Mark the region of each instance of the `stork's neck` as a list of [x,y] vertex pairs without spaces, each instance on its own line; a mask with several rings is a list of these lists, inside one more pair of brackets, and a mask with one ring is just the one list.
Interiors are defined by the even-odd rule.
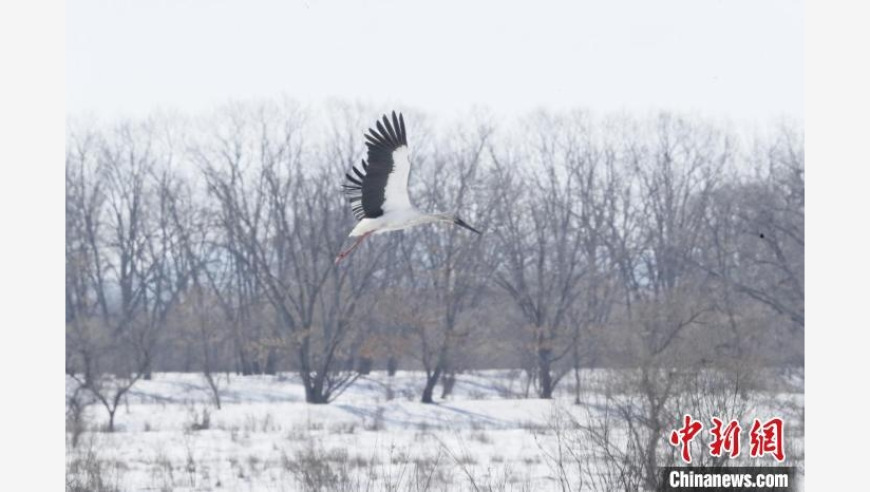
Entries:
[[454,221],[454,214],[445,212],[424,213],[417,211],[415,215],[409,222],[415,225],[421,224],[442,222],[451,223]]
[[429,215],[436,221],[450,222],[452,223],[455,219],[455,214],[448,212],[435,212]]

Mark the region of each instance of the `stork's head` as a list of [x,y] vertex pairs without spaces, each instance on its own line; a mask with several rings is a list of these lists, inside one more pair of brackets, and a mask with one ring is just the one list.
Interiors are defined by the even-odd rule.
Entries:
[[458,214],[452,214],[452,222],[456,225],[467,229],[477,234],[481,234],[481,232],[476,229],[468,224],[459,217]]
[[459,217],[457,213],[446,212],[442,213],[437,212],[424,217],[426,217],[422,222],[439,222],[450,223],[467,229],[481,235],[481,232],[469,225]]

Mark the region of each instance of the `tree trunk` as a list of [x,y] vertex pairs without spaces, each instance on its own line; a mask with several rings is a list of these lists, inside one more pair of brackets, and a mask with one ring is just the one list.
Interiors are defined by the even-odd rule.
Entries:
[[370,374],[373,366],[373,360],[368,357],[361,357],[358,362],[357,371],[359,374],[366,375]]
[[221,409],[220,390],[216,381],[211,371],[207,370],[203,372],[211,390],[213,403],[214,403],[217,409]]
[[551,371],[551,350],[546,348],[542,348],[538,350],[539,373],[540,383],[539,394],[540,398],[547,399],[551,399],[553,391],[553,383]]
[[456,375],[454,371],[449,371],[444,376],[441,381],[442,387],[442,391],[441,398],[444,399],[448,397],[452,392],[456,379]]
[[440,378],[442,372],[442,368],[440,364],[435,368],[435,370],[432,374],[427,376],[427,380],[422,395],[421,402],[427,404],[434,404],[433,393],[436,386]]
[[394,356],[389,356],[387,363],[387,372],[389,377],[394,377],[398,369],[398,358]]
[[306,386],[306,402],[312,404],[327,404],[328,402],[326,397],[320,392],[313,388]]
[[579,405],[581,401],[580,397],[581,391],[580,359],[579,354],[576,342],[575,342],[573,350],[573,354],[575,387],[575,405]]
[[303,383],[305,388],[306,402],[312,404],[325,404],[329,403],[329,395],[324,393],[324,376],[319,373],[312,377],[303,375]]
[[143,379],[148,381],[152,380],[152,369],[151,356],[146,353],[145,355],[146,359],[144,371]]
[[250,363],[244,350],[240,347],[237,352],[238,358],[238,373],[244,376],[248,376],[254,374],[253,368]]
[[275,349],[272,348],[268,350],[264,371],[265,375],[275,375],[277,372],[277,355]]

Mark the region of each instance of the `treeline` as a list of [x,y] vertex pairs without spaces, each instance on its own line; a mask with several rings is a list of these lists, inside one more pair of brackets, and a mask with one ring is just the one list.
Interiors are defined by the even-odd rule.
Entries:
[[424,370],[422,401],[431,402],[439,382],[446,396],[457,373],[467,369],[496,367],[522,369],[528,393],[547,398],[567,379],[580,388],[580,367],[719,368],[746,382],[759,367],[803,367],[804,169],[802,129],[783,125],[751,138],[702,120],[673,115],[596,117],[582,111],[538,112],[507,123],[479,113],[448,126],[416,112],[405,112],[412,155],[411,199],[423,210],[455,211],[484,234],[478,236],[456,227],[428,226],[373,237],[338,267],[332,263],[354,221],[339,189],[344,173],[366,156],[363,134],[382,110],[342,103],[309,110],[284,101],[229,105],[202,118],[156,117],[107,125],[70,123],[66,159],[66,369],[113,414],[128,389],[155,370],[202,371],[220,404],[219,371],[253,374],[292,371],[301,376],[309,403],[327,403],[372,368]]

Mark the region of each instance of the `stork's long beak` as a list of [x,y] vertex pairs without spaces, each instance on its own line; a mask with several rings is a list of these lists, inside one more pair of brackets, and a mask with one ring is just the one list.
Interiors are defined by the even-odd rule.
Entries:
[[481,232],[471,226],[458,217],[454,218],[454,223],[459,226],[467,229],[477,234],[481,234]]

